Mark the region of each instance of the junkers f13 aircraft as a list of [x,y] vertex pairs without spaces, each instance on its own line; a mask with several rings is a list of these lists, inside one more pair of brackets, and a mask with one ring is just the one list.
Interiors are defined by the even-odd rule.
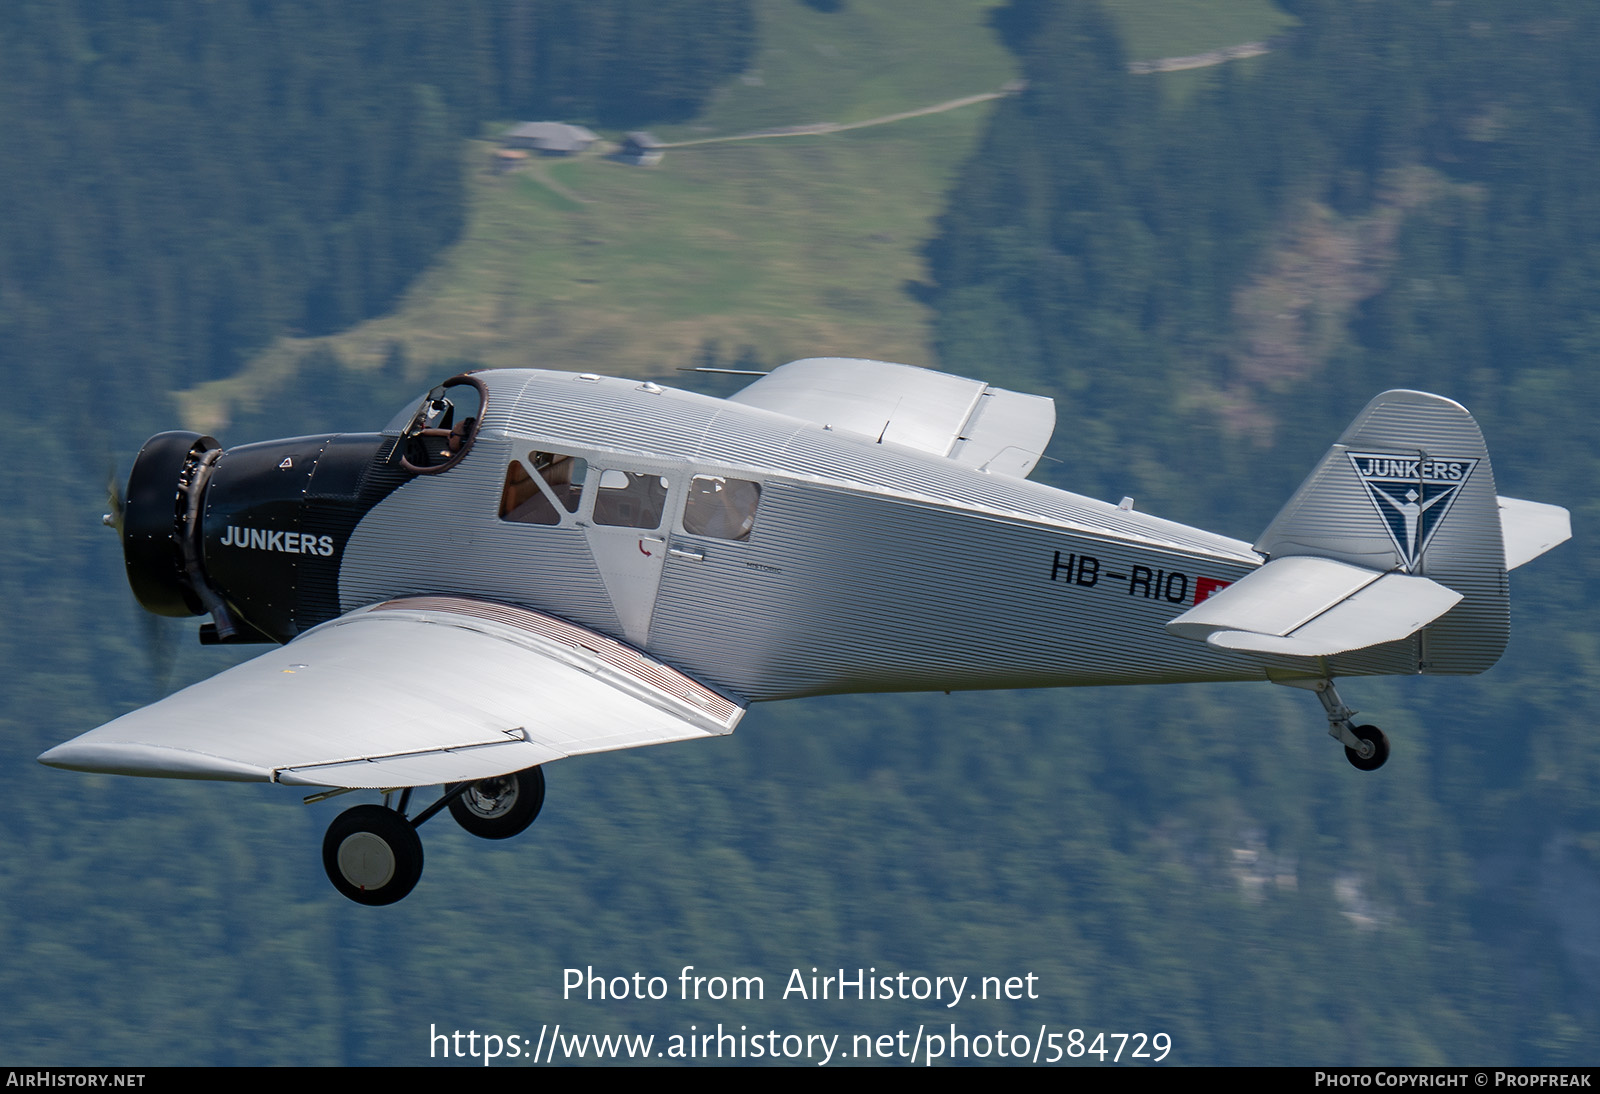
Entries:
[[[1570,537],[1565,509],[1500,497],[1480,430],[1463,407],[1438,395],[1392,390],[1371,400],[1253,545],[1028,481],[1056,424],[1053,402],[951,375],[877,361],[819,357],[781,366],[725,401],[629,379],[533,370],[481,371],[447,379],[377,433],[313,436],[227,448],[199,433],[165,432],[148,440],[132,469],[120,521],[129,582],[144,607],[163,616],[204,615],[202,643],[275,642],[281,647],[46,751],[41,762],[63,768],[144,776],[272,782],[323,789],[308,802],[358,788],[383,791],[383,804],[357,804],[329,825],[322,854],[332,884],[352,901],[382,905],[404,898],[422,874],[418,826],[444,808],[471,834],[498,840],[525,830],[544,802],[543,764],[568,756],[731,733],[751,702],[834,693],[1263,680],[1312,690],[1355,767],[1376,770],[1390,754],[1384,733],[1355,721],[1332,684],[1345,675],[1478,673],[1495,664],[1508,638],[1508,572]],[[413,787],[445,786],[432,805],[410,814]]]

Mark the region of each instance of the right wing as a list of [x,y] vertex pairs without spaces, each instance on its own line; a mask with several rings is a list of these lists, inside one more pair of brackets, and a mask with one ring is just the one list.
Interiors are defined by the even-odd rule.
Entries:
[[307,632],[290,643],[60,745],[39,757],[51,766],[121,774],[355,788],[422,786],[490,778],[569,756],[730,733],[744,714],[743,704],[626,645],[542,613],[479,600],[421,596],[363,608]]
[[1053,399],[991,387],[983,382],[903,364],[851,358],[811,358],[787,363],[733,395],[728,401],[758,407],[880,443],[894,444],[948,458],[971,468],[1022,478],[1033,469],[1052,436],[1056,420]]

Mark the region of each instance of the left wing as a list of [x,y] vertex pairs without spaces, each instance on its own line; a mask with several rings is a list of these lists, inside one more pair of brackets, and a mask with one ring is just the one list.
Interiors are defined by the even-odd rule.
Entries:
[[366,607],[307,632],[290,643],[44,752],[40,762],[59,767],[120,774],[358,788],[422,786],[495,777],[563,757],[730,733],[742,717],[745,705],[620,642],[542,613],[485,601],[451,597],[418,597]]

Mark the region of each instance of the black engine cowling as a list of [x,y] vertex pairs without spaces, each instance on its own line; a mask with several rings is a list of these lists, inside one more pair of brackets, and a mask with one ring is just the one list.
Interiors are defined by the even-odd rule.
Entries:
[[[176,617],[211,614],[214,622],[202,627],[201,642],[284,641],[340,614],[339,575],[345,545],[365,514],[409,479],[448,472],[470,452],[487,397],[482,382],[465,374],[442,383],[384,433],[327,434],[240,445],[224,451],[214,438],[191,432],[169,432],[150,437],[135,460],[122,510],[122,536],[129,581],[140,603],[152,613]],[[455,423],[454,389],[463,389],[479,410]]]
[[195,432],[175,431],[154,435],[143,445],[130,474],[124,506],[122,540],[129,583],[141,605],[154,614],[178,617],[204,614],[205,608],[189,572],[188,550],[192,555],[194,507],[192,502],[209,454],[221,448],[216,439]]

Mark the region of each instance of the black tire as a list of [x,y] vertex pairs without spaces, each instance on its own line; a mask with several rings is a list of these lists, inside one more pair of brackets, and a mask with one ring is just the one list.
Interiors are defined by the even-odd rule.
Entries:
[[1354,726],[1353,733],[1362,740],[1372,743],[1374,747],[1372,755],[1363,759],[1355,749],[1345,747],[1346,757],[1352,765],[1361,770],[1373,771],[1383,766],[1390,756],[1390,746],[1386,735],[1374,725]]
[[326,831],[323,848],[324,867],[330,880],[341,894],[357,903],[376,906],[395,903],[405,897],[417,884],[423,868],[423,847],[417,832],[407,819],[398,812],[380,805],[368,804],[354,807],[337,816]]
[[520,834],[534,821],[541,811],[545,795],[545,780],[540,767],[536,766],[512,774],[474,782],[460,795],[449,802],[450,814],[463,829],[480,838],[496,840],[509,838]]

